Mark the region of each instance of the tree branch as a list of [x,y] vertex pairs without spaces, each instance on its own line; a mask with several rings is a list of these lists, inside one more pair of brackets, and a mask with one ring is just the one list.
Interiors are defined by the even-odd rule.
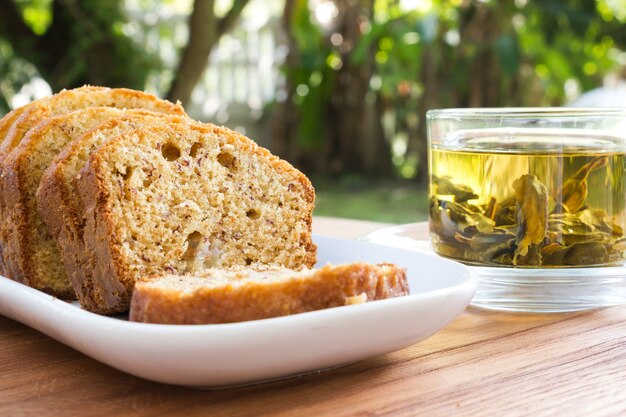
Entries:
[[69,53],[70,46],[73,42],[72,30],[75,26],[75,23],[68,11],[63,0],[52,0],[52,22],[44,34],[38,37],[36,48],[37,48],[38,60],[37,66],[42,76],[50,85],[54,91],[67,87],[66,80],[70,72],[74,73],[69,68],[74,61]]
[[79,4],[74,0],[59,0],[63,5],[76,24],[82,27],[83,31],[87,33],[102,35],[102,31],[89,15],[85,13],[81,9]]
[[242,11],[249,1],[250,0],[234,0],[233,4],[231,8],[225,16],[220,19],[217,24],[217,30],[218,38],[222,36],[224,33],[228,32],[239,17]]
[[223,18],[219,19],[214,14],[214,0],[195,0],[193,10],[189,22],[189,39],[181,57],[177,71],[169,92],[166,97],[171,101],[180,100],[184,106],[188,104],[195,86],[201,77],[207,65],[208,59],[213,48],[217,43],[222,35],[232,26],[249,0],[235,0],[232,7]]
[[33,54],[33,48],[37,41],[37,36],[24,22],[22,16],[13,0],[0,0],[0,35],[9,41],[13,46],[17,55],[29,59]]

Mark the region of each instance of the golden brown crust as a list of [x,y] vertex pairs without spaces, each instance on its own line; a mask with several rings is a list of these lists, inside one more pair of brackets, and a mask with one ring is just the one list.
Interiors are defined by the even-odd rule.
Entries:
[[409,291],[405,270],[390,264],[376,265],[359,262],[336,266],[328,265],[313,271],[294,272],[286,279],[275,279],[270,275],[267,279],[242,282],[233,281],[219,284],[211,283],[211,276],[207,277],[205,287],[200,283],[189,284],[190,277],[181,276],[179,287],[170,283],[164,286],[162,280],[176,278],[172,277],[137,282],[133,293],[130,314],[130,321],[167,324],[205,324],[237,322],[283,316],[288,315],[346,305],[361,301],[370,301],[408,295]]
[[[88,107],[144,108],[160,112],[182,115],[186,115],[181,105],[172,103],[159,99],[155,96],[144,92],[122,88],[113,88],[90,86],[85,86],[69,90],[63,90],[55,95],[31,102],[23,107],[19,116],[15,121],[0,144],[0,164],[17,145],[18,145],[29,130],[36,125],[44,118],[52,117]],[[139,106],[133,103],[135,101],[142,102]]]
[[[27,108],[26,106],[22,106],[6,114],[0,121],[0,144],[3,142],[8,133],[12,126],[15,122],[24,112]],[[3,252],[3,244],[0,239],[0,273],[4,275],[5,271]],[[0,170],[1,173],[1,167]]]
[[103,91],[108,89],[101,87],[85,86],[71,90],[63,90],[56,95],[45,97],[27,104],[15,110],[15,112],[19,113],[18,117],[14,119],[0,143],[0,162],[1,164],[15,146],[20,142],[27,132],[43,118],[48,116],[54,112],[54,106],[59,102],[66,100],[70,101],[74,95],[86,94],[97,91]]
[[[249,252],[251,257],[259,256],[259,262],[271,263],[278,259],[289,267],[312,266],[315,262],[315,246],[311,239],[311,213],[313,209],[314,191],[307,178],[286,162],[281,160],[238,133],[217,126],[191,123],[183,126],[165,126],[146,128],[111,140],[92,155],[77,181],[77,187],[83,203],[86,222],[84,232],[86,266],[83,270],[87,288],[92,294],[84,297],[88,301],[83,307],[89,310],[106,314],[125,311],[128,307],[133,286],[138,277],[171,271],[184,272],[181,268],[188,264],[183,255],[188,247],[184,240],[192,230],[200,230],[209,242],[225,247],[214,262],[244,264],[248,261],[244,255]],[[176,230],[164,228],[157,233],[151,227],[160,227],[169,214],[145,214],[154,207],[142,203],[129,210],[134,200],[121,202],[125,195],[142,195],[152,201],[161,201],[157,193],[142,194],[139,190],[126,183],[122,176],[115,177],[113,173],[132,161],[150,161],[153,156],[160,160],[153,164],[159,171],[159,178],[175,173],[180,182],[175,188],[182,187],[189,181],[189,187],[180,192],[180,199],[169,205],[169,210],[190,200],[187,207],[205,204],[204,199],[218,196],[202,194],[197,201],[190,194],[200,187],[210,183],[218,187],[233,186],[242,193],[224,195],[239,204],[235,211],[215,206],[208,206],[205,213],[201,209],[178,221]],[[217,164],[218,152],[226,148],[234,152],[235,159],[247,160],[250,171],[242,169],[240,173],[271,172],[273,185],[285,190],[279,195],[299,200],[298,207],[276,207],[276,211],[297,217],[291,224],[279,217],[261,218],[262,226],[270,229],[297,250],[284,248],[269,237],[261,236],[260,231],[249,228],[245,230],[250,236],[244,236],[234,224],[253,221],[238,216],[246,216],[245,206],[248,202],[245,192],[265,185],[243,180]],[[175,163],[163,161],[160,150],[167,141],[186,151]],[[143,243],[152,232],[155,240],[170,242],[169,250],[156,253],[157,260],[145,251],[155,250],[155,243]],[[194,177],[194,169],[201,166],[217,166],[216,171],[207,172],[208,178]],[[206,153],[192,158],[187,149],[200,142]],[[149,163],[124,169],[124,172],[145,173]],[[151,224],[149,229],[127,221],[136,217]],[[262,191],[253,191],[249,198],[268,198]],[[213,175],[224,175],[224,182],[210,181]],[[131,236],[130,227],[135,227],[137,236]],[[267,241],[266,246],[260,244],[261,237]],[[270,250],[278,252],[276,259]],[[171,183],[154,181],[160,185]],[[188,226],[194,222],[201,226]],[[267,215],[277,216],[273,211]]]
[[[3,253],[4,273],[7,277],[27,285],[31,285],[31,281],[25,273],[24,275],[25,266],[23,263],[27,256],[24,246],[15,241],[17,236],[24,235],[26,240],[26,222],[24,217],[5,215],[1,226],[0,235],[3,247]],[[21,185],[13,171],[3,173],[2,183],[2,194],[5,205],[16,208],[12,213],[24,211],[23,205],[20,201],[19,196],[22,192]]]
[[79,117],[94,121],[102,118],[103,114],[114,113],[109,117],[119,117],[122,110],[91,108],[44,120],[36,127],[31,130],[4,162],[2,179],[0,185],[4,196],[3,219],[0,229],[0,235],[5,246],[5,266],[9,277],[39,289],[44,289],[56,296],[73,292],[59,258],[56,246],[49,235],[47,229],[38,215],[35,196],[36,189],[44,167],[48,164],[54,152],[54,147],[63,146],[63,141],[72,140],[71,136],[59,137],[59,133],[71,129]]
[[85,249],[83,253],[84,260],[80,265],[82,269],[83,281],[80,290],[86,293],[78,295],[82,307],[88,310],[102,314],[109,314],[126,311],[128,304],[129,295],[123,281],[124,274],[118,274],[115,261],[120,256],[119,248],[115,243],[112,217],[109,206],[106,202],[109,197],[107,189],[101,185],[105,181],[101,174],[99,179],[98,174],[91,166],[97,165],[97,155],[92,155],[90,162],[81,172],[81,176],[77,183],[77,190],[84,205],[84,217],[85,221],[83,238]]
[[22,106],[4,115],[0,120],[0,144],[5,137],[13,124],[22,114],[27,108],[27,106]]
[[[75,278],[73,279],[75,270],[71,268],[69,261],[72,257],[73,253],[64,232],[66,225],[75,220],[69,214],[68,206],[65,203],[65,195],[62,187],[58,186],[59,183],[48,177],[46,181],[41,182],[36,198],[39,214],[48,228],[52,239],[55,240],[57,248],[60,253],[64,268],[70,283],[74,287]],[[76,293],[72,287],[72,298],[76,300]],[[73,227],[78,227],[74,223]]]
[[[86,94],[102,90],[107,90],[106,88],[85,86],[81,88],[67,91],[65,90],[54,96],[47,97],[30,103],[15,110],[5,116],[0,124],[0,161],[0,179],[4,176],[3,171],[3,163],[10,152],[22,139],[30,128],[34,126],[45,116],[54,111],[54,107],[57,102],[64,102],[64,100],[77,94]],[[16,267],[6,267],[4,259],[5,244],[0,235],[0,265],[4,275],[10,276],[11,272]],[[4,210],[5,203],[4,193],[0,191],[0,225],[5,217]],[[13,250],[9,249],[12,257],[16,256],[17,250]]]

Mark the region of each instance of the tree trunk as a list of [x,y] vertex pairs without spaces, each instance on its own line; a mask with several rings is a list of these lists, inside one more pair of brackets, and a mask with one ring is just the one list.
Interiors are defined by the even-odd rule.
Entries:
[[[517,85],[514,81],[508,84],[512,91],[503,90],[503,74],[496,53],[495,44],[502,31],[501,22],[511,20],[501,3],[497,2],[494,6],[483,4],[468,4],[460,8],[459,27],[460,36],[466,43],[480,46],[477,56],[468,58],[460,48],[446,55],[447,46],[441,39],[441,34],[430,45],[424,45],[420,81],[425,87],[418,104],[419,120],[417,136],[409,142],[409,151],[417,153],[419,159],[417,181],[424,184],[428,181],[427,160],[427,137],[426,112],[436,108],[453,107],[498,107],[506,103]],[[445,86],[449,86],[450,69],[459,65],[467,67],[469,73],[467,90],[463,92],[453,92],[446,94]]]
[[419,184],[426,184],[428,180],[428,160],[427,137],[427,124],[426,115],[427,111],[435,109],[441,106],[439,87],[441,84],[441,75],[440,75],[436,49],[437,45],[425,45],[422,55],[422,67],[420,77],[420,82],[425,87],[417,108],[419,116],[417,133],[413,140],[409,142],[409,150],[413,152],[417,153],[418,161],[416,180]]
[[470,86],[468,100],[469,107],[496,107],[501,105],[501,99],[503,95],[500,89],[503,85],[502,80],[502,74],[496,54],[495,45],[497,38],[502,34],[497,16],[498,3],[492,7],[481,5],[476,6],[468,19],[461,23],[461,37],[481,47],[476,58],[472,62],[470,70]]
[[[372,176],[390,176],[392,172],[390,151],[381,124],[382,107],[375,96],[369,97],[369,82],[374,66],[373,51],[364,64],[356,65],[351,62],[351,52],[361,36],[360,25],[364,19],[372,19],[372,0],[360,0],[355,2],[335,2],[339,11],[335,25],[325,36],[324,41],[329,48],[337,48],[342,60],[342,67],[333,73],[324,75],[325,82],[332,83],[332,94],[320,104],[325,107],[317,127],[319,135],[323,136],[322,144],[314,149],[303,147],[298,140],[299,109],[294,103],[296,81],[291,75],[300,65],[300,58],[303,51],[299,51],[292,31],[295,7],[307,7],[293,1],[286,1],[282,21],[282,26],[289,52],[285,62],[287,76],[286,99],[278,104],[272,116],[272,151],[289,160],[309,174],[336,175],[347,172]],[[331,46],[330,35],[338,32],[344,40],[340,46]]]
[[223,34],[231,28],[240,15],[243,9],[249,0],[235,0],[231,8],[223,18],[218,18],[214,11],[214,0],[195,0],[193,10],[189,20],[189,39],[182,55],[175,77],[166,98],[172,101],[179,100],[183,105],[187,105],[190,101],[193,90],[204,72],[211,52]]
[[336,76],[337,82],[330,99],[328,110],[330,133],[330,148],[332,152],[331,169],[335,171],[359,173],[371,176],[387,176],[391,174],[390,154],[389,147],[382,132],[380,115],[373,96],[368,97],[370,79],[374,68],[372,53],[363,64],[356,65],[351,62],[351,54],[362,35],[360,26],[363,20],[371,20],[373,13],[373,0],[360,0],[352,2],[337,1],[339,23],[334,32],[341,34],[343,41],[339,48],[343,63]]
[[[287,75],[284,100],[278,102],[271,116],[270,124],[271,140],[270,144],[272,152],[282,158],[295,162],[293,152],[294,145],[297,139],[296,135],[298,119],[297,110],[292,100],[295,93],[295,85],[290,79],[289,75]],[[284,37],[284,42],[287,46],[287,56],[284,64],[288,69],[298,67],[298,53],[295,40],[291,28],[291,24],[294,13],[295,2],[287,0],[285,3],[281,20],[281,32]]]
[[193,90],[205,69],[211,51],[217,40],[217,34],[215,22],[214,7],[214,0],[195,0],[193,10],[189,19],[189,38],[186,46],[182,54],[176,74],[170,89],[167,95],[168,99],[173,101],[178,100],[184,105],[188,104]]

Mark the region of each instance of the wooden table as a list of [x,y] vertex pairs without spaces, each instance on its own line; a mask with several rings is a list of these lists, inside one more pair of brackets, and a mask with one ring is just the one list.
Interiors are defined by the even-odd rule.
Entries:
[[[335,370],[273,383],[220,391],[200,391],[148,382],[117,371],[16,322],[0,316],[0,416],[52,415],[75,416],[107,415],[116,416],[173,416],[186,415],[237,416],[376,416],[380,415],[399,416],[509,416],[524,415],[585,416],[626,415],[626,306],[583,313],[543,315],[529,315],[494,313],[470,308],[445,329],[429,339],[406,349]],[[385,225],[377,223],[317,218],[313,225],[316,233],[355,237]]]

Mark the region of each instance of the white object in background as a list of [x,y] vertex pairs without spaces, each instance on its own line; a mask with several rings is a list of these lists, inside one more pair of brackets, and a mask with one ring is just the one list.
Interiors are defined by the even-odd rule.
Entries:
[[607,86],[594,89],[584,93],[571,103],[567,107],[579,107],[583,108],[606,107],[626,108],[626,83],[620,83],[613,86]]

